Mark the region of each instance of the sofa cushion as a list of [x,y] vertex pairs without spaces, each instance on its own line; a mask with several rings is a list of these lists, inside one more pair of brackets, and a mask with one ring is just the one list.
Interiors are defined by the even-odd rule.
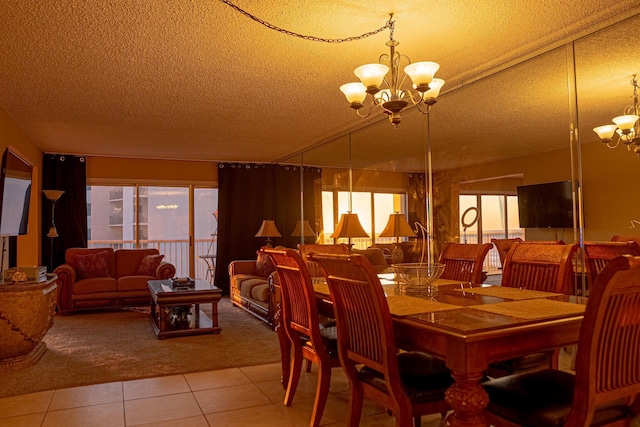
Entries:
[[267,284],[259,284],[261,285],[254,286],[252,287],[251,292],[251,297],[256,300],[260,301],[267,302],[269,298],[269,285]]
[[268,285],[267,281],[263,278],[250,278],[252,279],[243,280],[239,285],[240,292],[241,296],[248,298],[253,298],[252,293],[253,288],[257,286],[264,285]]
[[139,275],[152,276],[156,276],[156,271],[158,267],[162,261],[164,257],[164,255],[157,254],[159,255],[145,255],[140,262],[137,272]]
[[159,251],[154,248],[150,249],[120,249],[115,252],[115,257],[116,273],[114,277],[118,278],[126,276],[134,276],[138,274],[138,268],[143,258],[147,255],[158,255]]
[[109,267],[109,257],[107,251],[99,251],[101,252],[91,253],[83,255],[76,255],[75,260],[79,280],[94,278],[107,277],[111,277]]
[[268,277],[272,272],[276,270],[275,264],[273,262],[270,256],[259,251],[257,252],[256,269],[256,274],[263,277]]
[[152,280],[156,277],[151,276],[141,275],[137,275],[135,276],[128,276],[120,277],[117,281],[117,290],[120,291],[144,290],[148,290],[148,280]]
[[100,277],[88,279],[80,280],[74,283],[73,288],[73,294],[85,294],[107,292],[113,292],[117,290],[117,281],[115,278],[107,277]]

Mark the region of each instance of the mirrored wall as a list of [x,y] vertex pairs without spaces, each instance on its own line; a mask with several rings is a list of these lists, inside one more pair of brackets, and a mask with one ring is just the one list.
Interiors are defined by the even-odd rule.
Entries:
[[[434,258],[447,241],[488,242],[492,237],[503,238],[520,236],[529,240],[563,240],[568,243],[584,240],[610,240],[613,235],[640,235],[640,201],[631,186],[640,170],[640,157],[623,147],[608,149],[591,129],[611,122],[632,100],[633,88],[629,83],[633,74],[640,73],[640,59],[628,53],[635,45],[640,16],[634,15],[543,52],[536,53],[470,80],[447,82],[429,116],[410,108],[402,113],[402,121],[396,129],[379,113],[379,119],[358,119],[367,124],[282,163],[297,162],[322,169],[322,221],[315,224],[315,240],[320,243],[335,243],[331,236],[338,225],[341,215],[349,211],[356,212],[369,237],[350,239],[354,247],[413,240],[409,237],[380,237],[392,212],[404,213],[410,225],[431,223]],[[516,194],[518,186],[563,181],[573,182],[574,226],[520,229]],[[437,76],[447,80],[446,70],[440,70]],[[345,114],[355,114],[345,102]],[[433,192],[428,195],[429,175]]]

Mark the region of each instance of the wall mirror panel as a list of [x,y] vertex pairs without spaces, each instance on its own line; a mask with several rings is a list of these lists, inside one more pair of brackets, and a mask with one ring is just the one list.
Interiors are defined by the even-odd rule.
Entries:
[[630,236],[640,236],[640,200],[637,196],[636,184],[640,176],[640,157],[622,144],[614,149],[608,149],[592,130],[596,126],[612,124],[612,118],[623,114],[624,107],[633,103],[633,88],[630,82],[634,74],[640,74],[640,61],[635,51],[640,39],[637,29],[640,24],[640,16],[636,15],[576,41],[575,46],[576,80],[584,195],[585,225],[584,230],[585,240],[610,240],[613,235]]

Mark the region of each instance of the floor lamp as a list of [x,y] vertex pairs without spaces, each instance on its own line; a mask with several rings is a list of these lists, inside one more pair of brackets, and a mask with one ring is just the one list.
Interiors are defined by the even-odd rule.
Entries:
[[58,233],[55,224],[55,205],[57,201],[65,192],[61,190],[42,190],[46,198],[51,201],[51,225],[47,234],[50,239],[50,261],[49,268],[51,273],[53,270],[53,258],[54,238],[58,237]]

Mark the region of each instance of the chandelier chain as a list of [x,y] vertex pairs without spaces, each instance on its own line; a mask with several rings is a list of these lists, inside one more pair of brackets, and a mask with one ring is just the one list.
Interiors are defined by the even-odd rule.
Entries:
[[383,31],[388,28],[390,28],[393,35],[393,22],[391,19],[382,27],[374,31],[367,32],[357,36],[342,38],[323,38],[309,35],[305,35],[287,30],[283,28],[274,25],[261,19],[237,6],[229,0],[219,0],[223,3],[249,18],[268,28],[287,35],[303,39],[317,42],[336,43],[350,42],[359,40],[370,37]]

